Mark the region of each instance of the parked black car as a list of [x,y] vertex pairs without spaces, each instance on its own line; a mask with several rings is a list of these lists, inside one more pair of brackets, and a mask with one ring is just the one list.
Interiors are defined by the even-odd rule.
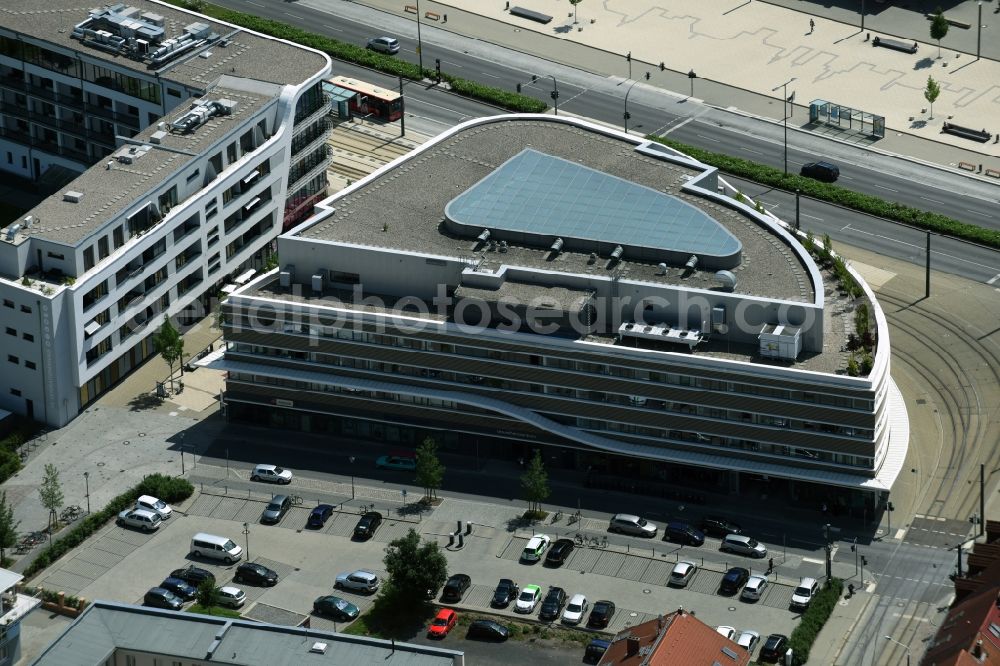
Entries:
[[540,607],[539,618],[543,620],[554,620],[559,617],[566,601],[566,593],[561,587],[550,587]]
[[705,535],[702,532],[683,522],[669,522],[665,528],[663,540],[693,546],[700,546],[704,544]]
[[161,587],[153,587],[144,596],[143,604],[149,606],[173,610],[181,610],[183,603],[181,599],[168,590]]
[[585,650],[584,662],[590,664],[594,664],[598,663],[611,644],[610,641],[602,639],[592,639]]
[[492,620],[476,620],[470,624],[467,633],[466,638],[472,639],[489,640],[501,642],[506,640],[509,636],[509,632],[508,628]]
[[158,587],[168,590],[178,597],[185,601],[193,600],[197,595],[197,588],[181,579],[172,577],[167,577]]
[[471,578],[465,574],[454,574],[447,581],[442,592],[442,600],[449,601],[460,601],[464,594],[471,584]]
[[239,565],[234,576],[234,581],[257,585],[272,586],[276,584],[278,580],[278,573],[260,564],[246,562]]
[[721,593],[730,595],[738,593],[745,584],[749,578],[750,574],[749,570],[741,567],[733,567],[728,570],[721,580],[719,589]]
[[706,516],[702,519],[701,526],[701,531],[706,534],[722,538],[729,534],[742,534],[742,530],[739,525],[720,516]]
[[615,612],[616,607],[613,602],[605,600],[599,600],[593,605],[587,626],[599,628],[607,627]]
[[361,516],[354,530],[354,538],[363,540],[371,538],[377,529],[381,524],[383,519],[382,514],[378,512],[370,511]]
[[559,566],[563,564],[572,552],[574,548],[574,540],[564,538],[556,540],[549,550],[546,556],[545,564],[549,566]]
[[209,580],[214,586],[216,580],[214,574],[208,570],[197,567],[191,566],[187,568],[177,569],[171,572],[170,577],[180,579],[197,588],[203,581]]
[[307,528],[317,529],[322,528],[333,512],[333,506],[326,504],[321,504],[314,508],[311,512],[307,520]]
[[788,646],[788,637],[781,634],[771,634],[766,639],[761,649],[759,656],[760,661],[775,662],[780,660],[787,650]]
[[517,597],[519,589],[518,585],[509,579],[500,579],[490,604],[496,607],[505,607]]

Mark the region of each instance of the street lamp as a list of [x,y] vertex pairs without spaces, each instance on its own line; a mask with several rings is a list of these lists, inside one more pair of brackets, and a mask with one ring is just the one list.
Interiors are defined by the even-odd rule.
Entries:
[[352,500],[355,499],[354,473],[353,472],[353,464],[355,461],[355,456],[349,456],[350,467],[351,471],[351,482],[352,496]]
[[697,75],[692,68],[687,75],[690,81],[690,97],[694,97],[694,81],[697,77]]
[[637,80],[631,84],[626,93],[624,104],[624,112],[623,116],[624,120],[624,130],[626,134],[628,131],[628,121],[630,117],[627,107],[627,103],[629,94],[631,90],[638,82]]
[[910,666],[910,648],[906,645],[885,634],[884,639],[904,648],[906,652],[906,662],[907,666]]
[[421,30],[420,11],[420,7],[419,0],[416,0],[417,16],[418,47],[417,48],[418,60],[420,71],[420,78],[423,79],[422,50]]
[[553,100],[554,104],[554,115],[558,116],[558,103],[559,93],[557,87],[557,81],[553,75],[548,75],[553,81],[553,90],[550,94],[550,96]]
[[249,535],[250,531],[248,522],[243,522],[243,533],[246,539],[246,561],[250,562],[249,541]]
[[91,513],[89,491],[89,471],[85,471],[84,473],[86,490],[87,512],[88,516]]
[[788,175],[788,163],[787,140],[787,120],[788,116],[787,109],[787,85],[798,79],[793,77],[784,83],[772,88],[772,92],[776,91],[779,87],[783,89],[783,116],[784,138],[784,174]]
[[982,14],[982,1],[978,0],[977,4],[978,8],[977,33],[977,62],[980,58],[981,40]]
[[863,32],[865,28],[864,29],[865,15],[865,0],[861,0],[861,22],[860,31]]

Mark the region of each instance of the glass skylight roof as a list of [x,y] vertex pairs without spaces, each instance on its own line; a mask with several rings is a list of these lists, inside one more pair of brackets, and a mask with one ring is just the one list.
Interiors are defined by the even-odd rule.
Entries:
[[448,204],[444,212],[452,222],[467,227],[471,236],[488,229],[546,237],[560,237],[708,256],[729,257],[741,251],[741,242],[717,221],[699,209],[677,198],[582,165],[526,148]]

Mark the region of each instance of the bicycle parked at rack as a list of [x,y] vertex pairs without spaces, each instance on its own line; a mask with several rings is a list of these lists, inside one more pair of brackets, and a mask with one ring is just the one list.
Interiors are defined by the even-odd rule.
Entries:
[[289,498],[292,505],[297,506],[302,505],[304,500],[301,496],[297,495],[291,495]]

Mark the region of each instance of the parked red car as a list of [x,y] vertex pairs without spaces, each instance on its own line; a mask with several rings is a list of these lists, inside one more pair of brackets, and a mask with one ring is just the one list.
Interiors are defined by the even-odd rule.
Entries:
[[445,608],[440,610],[428,628],[427,634],[429,638],[444,638],[454,628],[457,618],[457,614],[453,610]]

